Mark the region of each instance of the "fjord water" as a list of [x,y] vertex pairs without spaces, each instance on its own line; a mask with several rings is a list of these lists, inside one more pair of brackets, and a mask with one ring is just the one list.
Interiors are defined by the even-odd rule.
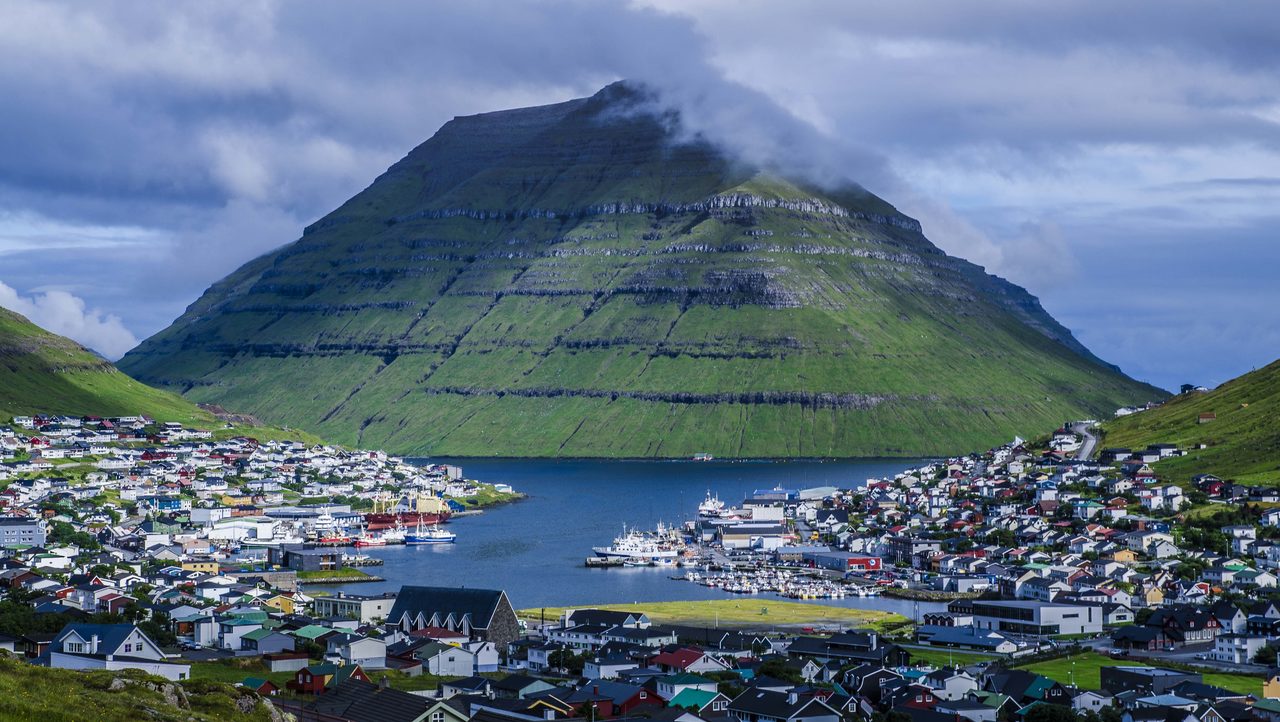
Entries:
[[[737,505],[755,490],[780,486],[796,489],[820,486],[859,487],[869,478],[891,476],[920,462],[898,459],[750,461],[692,461],[501,459],[433,459],[429,462],[461,465],[467,477],[493,483],[508,483],[529,498],[450,521],[449,528],[459,536],[456,544],[415,547],[397,546],[359,550],[384,561],[383,566],[367,569],[387,581],[323,587],[357,593],[393,590],[407,584],[503,588],[517,608],[593,603],[643,602],[725,598],[733,595],[669,577],[685,573],[676,568],[585,568],[584,561],[593,546],[606,546],[628,525],[650,530],[660,521],[672,526],[692,518],[708,490],[727,504]],[[825,604],[894,611],[909,615],[938,607],[887,598],[825,600]]]

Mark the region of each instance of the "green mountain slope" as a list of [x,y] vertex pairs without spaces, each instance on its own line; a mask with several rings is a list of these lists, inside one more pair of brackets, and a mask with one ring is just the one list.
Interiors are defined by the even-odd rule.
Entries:
[[733,162],[705,142],[675,142],[670,121],[636,111],[637,93],[617,83],[589,99],[455,119],[340,208],[306,229],[301,239],[246,265],[213,286],[169,328],[144,342],[121,361],[121,368],[141,380],[311,430],[341,442],[374,445],[397,453],[681,457],[702,451],[725,457],[915,455],[961,451],[1163,395],[1095,359],[1024,290],[940,251],[921,234],[919,224],[861,189],[825,190]]
[[151,388],[123,374],[108,362],[72,341],[45,331],[16,313],[0,308],[0,419],[17,414],[48,413],[107,415],[144,414],[158,419],[209,424],[215,421],[213,416],[201,410],[192,402],[174,393]]
[[[1161,461],[1156,467],[1159,474],[1175,481],[1189,481],[1195,474],[1208,473],[1246,483],[1280,483],[1280,372],[1280,360],[1265,367],[1231,380],[1210,392],[1179,395],[1157,408],[1117,419],[1104,424],[1105,445],[1114,447],[1143,448],[1152,443],[1176,443],[1188,449],[1207,443],[1207,448],[1193,450],[1186,456]],[[1214,413],[1217,419],[1207,423],[1199,423],[1200,415]]]

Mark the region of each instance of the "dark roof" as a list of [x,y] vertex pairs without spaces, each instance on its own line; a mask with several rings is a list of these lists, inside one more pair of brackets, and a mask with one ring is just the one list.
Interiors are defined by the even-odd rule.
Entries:
[[312,708],[318,713],[332,715],[356,722],[396,722],[416,720],[435,704],[435,700],[392,689],[383,689],[378,685],[352,678],[347,678],[317,699]]
[[73,631],[83,639],[88,640],[96,635],[99,639],[102,646],[109,653],[119,649],[129,635],[135,630],[135,626],[131,624],[107,624],[69,623],[55,636],[54,641],[61,640]]
[[619,611],[596,609],[581,609],[571,611],[569,619],[572,625],[603,625],[611,627],[626,623],[630,619],[637,618],[645,614],[641,612],[632,613]]
[[491,685],[493,689],[498,690],[517,692],[521,691],[532,685],[540,682],[541,680],[527,675],[511,674],[501,679],[492,681]]
[[437,613],[442,619],[452,614],[458,620],[468,616],[472,628],[487,629],[504,595],[502,591],[496,590],[416,586],[403,586],[388,616],[388,621],[397,622],[406,614],[415,617],[421,612],[428,620]]
[[795,702],[791,702],[788,693],[756,688],[746,690],[733,699],[729,705],[729,710],[736,712],[743,712],[753,715],[782,719],[788,719],[810,704],[826,705],[820,701],[812,698],[797,698]]

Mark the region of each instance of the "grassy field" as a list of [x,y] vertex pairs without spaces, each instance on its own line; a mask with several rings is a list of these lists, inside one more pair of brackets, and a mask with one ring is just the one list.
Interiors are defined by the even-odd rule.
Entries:
[[908,648],[912,662],[918,664],[930,664],[934,666],[961,666],[988,661],[999,658],[999,656],[959,651],[950,651],[943,649],[936,649],[926,650],[915,648]]
[[525,497],[521,492],[499,492],[492,485],[482,484],[478,494],[458,500],[470,508],[481,508],[498,504],[508,503]]
[[[1071,682],[1074,674],[1074,684],[1085,689],[1100,689],[1100,669],[1105,666],[1125,665],[1130,666],[1154,666],[1136,661],[1119,661],[1097,653],[1090,652],[1079,655],[1030,664],[1023,668],[1066,684]],[[1263,680],[1259,677],[1238,674],[1218,673],[1203,673],[1205,683],[1246,694],[1261,695]]]
[[83,672],[39,667],[7,657],[0,657],[0,720],[38,720],[42,722],[78,722],[91,719],[97,722],[134,722],[139,719],[157,722],[209,722],[232,719],[248,722],[265,722],[270,719],[269,711],[261,704],[250,714],[238,714],[234,701],[244,693],[227,685],[210,683],[217,680],[198,679],[181,684],[191,705],[191,709],[181,709],[165,702],[161,693],[143,686],[130,685],[114,691],[109,688],[114,678],[122,676],[135,680],[158,680],[130,671],[123,674],[99,671]]
[[646,613],[654,624],[717,625],[724,627],[760,629],[809,626],[833,630],[837,628],[866,627],[887,631],[909,624],[909,620],[901,615],[883,612],[768,599],[725,599],[716,600],[619,604],[583,605],[572,607],[552,607],[521,610],[518,614],[528,620],[537,621],[544,617],[549,621],[557,618],[567,609],[594,608],[632,612],[639,611]]

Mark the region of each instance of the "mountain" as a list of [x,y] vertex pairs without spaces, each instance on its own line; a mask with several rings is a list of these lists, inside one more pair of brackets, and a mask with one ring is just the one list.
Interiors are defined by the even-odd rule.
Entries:
[[213,416],[201,410],[192,402],[173,393],[149,387],[120,372],[110,363],[93,352],[66,338],[47,332],[16,313],[0,308],[0,418],[42,412],[81,415],[127,415],[142,414],[165,420],[211,423],[215,421]]
[[[1191,450],[1188,455],[1159,462],[1156,467],[1160,476],[1184,483],[1196,474],[1208,473],[1246,483],[1275,483],[1280,480],[1280,428],[1275,421],[1280,415],[1280,360],[1225,383],[1211,391],[1180,394],[1156,408],[1109,421],[1104,426],[1104,444],[1112,447],[1143,448],[1152,443],[1174,443]],[[1213,420],[1201,423],[1201,414],[1214,414]],[[1208,445],[1203,449],[1196,449],[1201,444]]]
[[346,441],[409,454],[678,457],[705,451],[722,457],[919,455],[962,451],[1164,395],[1096,359],[1025,290],[941,252],[922,235],[919,223],[859,187],[830,190],[735,161],[705,141],[681,139],[677,116],[648,113],[645,93],[617,83],[588,98],[546,106],[455,118],[349,201],[305,230],[300,239],[249,263],[209,288],[175,323],[128,354],[119,365],[138,379]]

